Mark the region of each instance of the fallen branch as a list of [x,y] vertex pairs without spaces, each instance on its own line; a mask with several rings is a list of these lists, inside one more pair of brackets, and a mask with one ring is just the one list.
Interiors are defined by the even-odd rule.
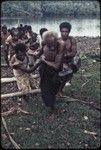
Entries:
[[40,93],[42,91],[39,89],[33,89],[33,90],[26,92],[16,92],[7,94],[3,94],[2,93],[1,98],[10,98],[16,96],[20,96],[28,94],[33,94]]
[[87,102],[82,100],[71,98],[67,96],[66,96],[62,99],[66,99],[66,102],[80,102],[86,105],[91,107],[92,109],[96,109],[97,111],[101,111],[101,109],[96,107],[96,106],[93,105],[93,102]]
[[15,109],[14,107],[9,110],[9,111],[1,113],[1,116],[4,116],[2,117],[7,116],[11,114],[14,113]]
[[20,112],[24,113],[25,114],[32,114],[28,112],[24,110],[23,110],[20,108],[18,108],[17,111]]
[[6,122],[3,116],[2,118],[2,122],[5,129],[7,133],[7,135],[8,135],[11,142],[16,149],[21,149],[18,145],[13,139],[10,134],[8,130]]
[[66,96],[60,98],[66,99],[66,102],[73,102],[78,101],[80,100],[76,99]]
[[14,113],[14,112],[21,113],[19,112],[26,114],[32,115],[33,114],[28,112],[24,110],[23,110],[19,107],[16,108],[12,107],[9,111],[5,112],[2,112],[1,115],[2,117],[10,115]]
[[86,130],[83,132],[89,134],[93,135],[97,135],[97,133],[95,132],[91,132]]
[[89,79],[89,80],[82,84],[81,89],[82,91],[82,88],[92,79]]
[[[12,78],[1,78],[1,83],[5,83],[14,82],[16,81],[16,78],[14,77],[10,77]],[[31,76],[35,79],[39,78],[39,74],[36,74]]]

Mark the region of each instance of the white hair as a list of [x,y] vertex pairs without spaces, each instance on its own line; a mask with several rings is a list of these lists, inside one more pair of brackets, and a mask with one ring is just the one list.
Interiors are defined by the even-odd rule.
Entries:
[[46,41],[48,37],[52,37],[51,36],[55,38],[56,39],[58,39],[58,35],[57,32],[49,31],[47,31],[43,33],[43,40]]

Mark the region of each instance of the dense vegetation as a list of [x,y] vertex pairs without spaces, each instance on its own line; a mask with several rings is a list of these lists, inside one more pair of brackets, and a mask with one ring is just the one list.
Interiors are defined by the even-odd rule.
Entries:
[[88,16],[99,16],[100,12],[100,5],[98,1],[49,1],[51,2],[47,1],[6,1],[2,3],[1,8],[1,16],[4,17],[23,17],[28,16],[32,17],[41,16],[39,17],[50,15],[59,15],[61,17],[63,15],[68,16],[66,15],[71,16],[78,17],[83,16],[87,17]]

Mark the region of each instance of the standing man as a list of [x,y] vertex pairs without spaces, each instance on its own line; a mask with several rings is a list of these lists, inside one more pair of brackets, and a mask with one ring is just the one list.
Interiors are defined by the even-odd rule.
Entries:
[[[69,36],[70,32],[72,27],[70,23],[66,22],[64,22],[60,24],[59,29],[60,27],[61,37],[59,39],[60,41],[64,41],[65,47],[65,52],[63,60],[63,67],[66,68],[71,68],[74,72],[74,69],[73,60],[77,52],[77,47],[76,40],[71,36]],[[73,72],[72,74],[65,76],[61,85],[59,95],[62,96],[63,96],[63,91],[62,91],[67,81],[69,82],[69,80],[70,82],[73,76]]]
[[[35,88],[35,79],[32,78],[31,73],[34,72],[37,67],[37,63],[36,66],[33,66],[29,68],[29,61],[27,52],[27,48],[25,44],[23,43],[17,43],[14,47],[15,53],[12,57],[10,63],[11,68],[13,69],[13,73],[17,81],[17,85],[20,92],[21,90],[24,94],[25,93]],[[23,101],[25,99],[27,102],[28,96],[24,95],[23,97],[22,95],[22,99],[19,100]]]
[[58,37],[57,33],[48,31],[43,34],[43,41],[42,48],[39,53],[40,54],[36,54],[37,57],[40,57],[42,54],[42,63],[39,69],[40,77],[41,78],[40,83],[41,92],[43,101],[44,102],[46,107],[49,108],[50,111],[49,112],[53,113],[55,109],[55,105],[56,95],[58,93],[60,86],[60,82],[58,74],[62,67],[63,62],[64,48],[64,42],[59,40],[58,41]]

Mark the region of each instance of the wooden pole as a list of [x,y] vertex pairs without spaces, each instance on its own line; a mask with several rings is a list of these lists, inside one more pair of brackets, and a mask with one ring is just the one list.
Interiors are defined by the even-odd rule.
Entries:
[[16,78],[14,77],[10,77],[12,78],[1,78],[1,83],[5,83],[14,82],[16,81]]
[[1,98],[3,99],[4,98],[10,98],[16,96],[20,96],[28,94],[36,94],[41,92],[41,90],[39,89],[33,89],[33,90],[26,92],[17,92],[5,94],[1,94]]
[[8,67],[8,65],[6,64],[1,64],[1,67]]
[[[14,82],[16,81],[16,78],[14,77],[10,77],[12,78],[1,78],[1,83],[5,83]],[[37,79],[39,76],[39,74],[36,74],[31,76],[35,79]]]

